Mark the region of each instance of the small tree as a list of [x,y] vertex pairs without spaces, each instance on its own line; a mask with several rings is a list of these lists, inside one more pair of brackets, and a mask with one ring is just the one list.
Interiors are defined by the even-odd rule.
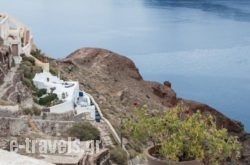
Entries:
[[133,137],[137,140],[144,142],[149,141],[153,142],[154,145],[158,144],[161,141],[162,137],[162,131],[163,133],[165,128],[164,125],[160,122],[162,122],[162,118],[161,120],[158,116],[154,116],[148,112],[146,107],[143,106],[143,107],[138,108],[136,111],[136,115],[132,116],[135,117],[131,120],[132,119],[126,119],[125,117],[125,121],[122,127],[123,129],[124,135],[130,136],[132,133],[132,137]]
[[22,57],[23,61],[28,61],[33,65],[35,65],[35,59],[31,57],[24,56]]
[[127,165],[127,153],[120,147],[114,147],[116,148],[112,148],[110,151],[110,159],[119,165]]
[[39,99],[38,103],[41,105],[46,106],[50,106],[52,102],[53,101],[58,100],[58,98],[56,94],[50,94],[46,96]]
[[237,137],[230,136],[225,128],[217,128],[214,118],[211,114],[203,114],[199,111],[192,114],[187,111],[183,111],[180,107],[176,107],[155,115],[151,114],[145,108],[141,108],[136,111],[136,117],[132,120],[126,119],[124,128],[126,133],[136,139],[152,141],[154,144],[160,144],[159,152],[161,157],[175,161],[193,160],[194,159],[202,161],[205,165],[212,164],[218,164],[229,158],[234,162],[240,155],[241,144],[238,142]]
[[38,89],[38,91],[36,93],[37,97],[40,97],[46,94],[47,94],[47,89],[43,88],[42,89]]

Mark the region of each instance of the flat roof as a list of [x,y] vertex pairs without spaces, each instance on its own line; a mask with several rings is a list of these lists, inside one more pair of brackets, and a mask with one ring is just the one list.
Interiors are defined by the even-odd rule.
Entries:
[[[63,100],[68,101],[72,101],[72,100],[74,96],[74,92],[77,85],[78,87],[78,81],[64,81],[59,78],[59,77],[52,75],[50,72],[44,71],[40,73],[37,73],[33,79],[34,82],[40,82],[44,84],[47,88],[51,88],[55,87],[54,93],[56,93],[60,99],[62,93],[67,93],[68,96]],[[49,82],[48,83],[47,78],[49,78]]]

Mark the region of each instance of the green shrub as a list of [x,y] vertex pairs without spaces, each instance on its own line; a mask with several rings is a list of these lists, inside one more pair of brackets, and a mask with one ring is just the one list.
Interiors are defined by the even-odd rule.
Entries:
[[127,165],[127,154],[122,148],[118,147],[111,149],[110,154],[110,159],[114,162],[120,165]]
[[24,53],[21,53],[20,55],[22,58],[26,56]]
[[21,65],[20,64],[20,69],[24,75],[24,77],[28,78],[29,79],[33,79],[36,73],[41,73],[43,71],[41,67],[35,66],[34,66],[28,61],[23,61]]
[[32,117],[33,113],[32,109],[26,108],[27,109],[23,109],[23,114],[26,115],[31,115]]
[[33,65],[30,61],[23,61],[21,65],[24,66],[28,66],[29,67]]
[[30,79],[28,79],[24,77],[22,80],[23,84],[29,88],[33,89],[31,88],[33,88],[33,84]]
[[41,110],[36,107],[31,107],[33,108],[27,108],[22,110],[23,114],[26,115],[30,115],[33,116],[31,115],[40,116],[41,114]]
[[33,70],[32,64],[28,61],[23,61],[21,65],[20,64],[20,69],[23,73],[25,78],[32,79],[33,78],[35,74]]
[[43,72],[43,69],[41,67],[37,66],[33,66],[33,71],[35,75],[35,73],[39,73]]
[[22,64],[21,64],[19,69],[23,71],[31,71],[30,67],[31,69],[31,67],[28,65],[32,63],[23,61]]
[[217,128],[214,117],[210,114],[203,114],[199,111],[193,113],[186,108],[182,108],[177,106],[177,107],[155,114],[145,108],[137,109],[136,114],[133,119],[126,119],[123,128],[128,137],[131,137],[143,141],[150,141],[155,144],[160,144],[159,152],[161,157],[175,161],[182,161],[196,159],[203,162],[206,165],[215,164],[219,164],[225,161],[229,158],[233,163],[240,157],[241,145],[236,136],[231,136],[225,128]]
[[25,56],[25,54],[22,54],[22,58],[23,58],[22,62],[19,68],[21,72],[22,74],[23,72],[23,76],[22,80],[23,84],[27,86],[28,88],[34,90],[32,91],[36,91],[37,90],[33,83],[32,79],[33,79],[36,73],[38,73],[42,72],[42,68],[37,66],[35,66],[35,62],[34,58]]
[[40,97],[46,94],[47,94],[47,89],[43,88],[41,89],[39,89],[36,93],[37,97]]
[[22,59],[24,61],[28,61],[33,65],[35,65],[35,59],[31,57],[24,56]]
[[79,122],[81,123],[77,123],[72,126],[72,127],[67,130],[67,133],[70,135],[68,136],[73,136],[80,139],[81,141],[92,140],[100,140],[100,134],[99,130],[88,122]]
[[34,49],[36,50],[32,50],[30,54],[35,57],[37,58],[37,57],[41,55],[41,50],[39,49]]
[[54,69],[50,68],[49,71],[52,75],[57,76],[58,75],[58,71],[57,70],[53,68]]
[[133,149],[129,149],[128,151],[129,153],[130,159],[132,159],[136,157],[136,155],[137,157],[139,153],[137,152]]
[[33,114],[36,116],[40,116],[41,114],[41,110],[36,107],[33,107],[32,110],[33,110]]
[[39,99],[39,104],[45,106],[49,106],[51,103],[53,101],[57,99],[58,99],[57,95],[53,93],[51,94],[49,94],[49,95]]
[[38,104],[39,104],[39,100],[35,97],[34,96],[33,101]]
[[31,71],[24,71],[24,77],[30,79],[32,82],[33,77],[34,78],[35,75],[36,74]]

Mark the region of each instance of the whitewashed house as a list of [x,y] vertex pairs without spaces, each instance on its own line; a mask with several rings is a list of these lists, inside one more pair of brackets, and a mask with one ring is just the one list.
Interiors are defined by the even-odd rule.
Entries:
[[91,105],[91,101],[87,94],[79,89],[79,82],[77,81],[64,81],[57,77],[46,71],[41,72],[43,73],[37,73],[33,79],[33,82],[35,86],[39,89],[46,88],[48,93],[52,92],[56,94],[60,100],[64,101],[63,102],[63,103],[55,105],[51,107],[48,108],[50,108],[50,112],[55,113],[62,113],[75,110],[77,114],[75,115],[78,115],[84,113],[88,115],[91,119],[95,120],[95,106]]
[[16,19],[10,15],[5,13],[0,12],[0,37],[2,41],[3,39],[3,45],[8,46],[10,47],[13,57],[14,60],[16,64],[19,64],[21,61],[22,60],[20,56],[22,53],[26,54],[30,54],[32,48],[33,40],[32,36],[28,27],[20,22]]

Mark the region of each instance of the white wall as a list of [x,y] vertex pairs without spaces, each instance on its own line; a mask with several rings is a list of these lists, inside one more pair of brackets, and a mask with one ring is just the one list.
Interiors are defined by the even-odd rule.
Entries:
[[84,107],[77,106],[77,108],[76,106],[77,115],[88,112],[89,114],[90,112],[90,116],[94,121],[95,119],[95,107],[93,104],[92,106]]
[[62,113],[66,112],[71,111],[74,109],[73,104],[73,103],[68,101],[66,102],[65,102],[61,104],[60,104],[50,107],[50,112],[53,113]]
[[46,90],[47,88],[47,87],[44,83],[39,81],[33,80],[34,85],[39,89],[45,88]]

